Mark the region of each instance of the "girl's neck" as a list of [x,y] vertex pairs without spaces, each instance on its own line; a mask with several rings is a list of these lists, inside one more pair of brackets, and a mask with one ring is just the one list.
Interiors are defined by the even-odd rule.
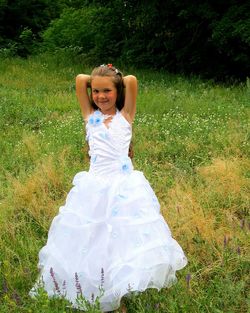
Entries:
[[102,114],[108,116],[112,116],[116,115],[117,111],[118,111],[116,107],[115,110],[111,110],[103,112],[104,111],[99,110]]

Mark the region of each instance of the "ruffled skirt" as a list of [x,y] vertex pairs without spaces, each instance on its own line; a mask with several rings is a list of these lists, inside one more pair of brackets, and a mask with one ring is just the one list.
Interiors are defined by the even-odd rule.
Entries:
[[47,243],[40,251],[39,258],[40,278],[31,291],[31,295],[35,294],[40,281],[43,280],[43,285],[49,296],[63,295],[77,308],[77,298],[81,293],[88,301],[100,295],[100,290],[104,290],[99,300],[103,311],[110,311],[118,308],[122,297],[130,291],[143,291],[148,288],[159,288],[171,286],[176,281],[175,272],[187,265],[187,260],[180,245],[171,237],[171,233],[167,224],[160,213],[159,203],[151,187],[141,171],[132,171],[131,173],[110,178],[104,178],[96,176],[89,172],[80,172],[74,178],[73,182],[74,186],[68,194],[65,205],[60,208],[59,213],[53,220],[49,231]]

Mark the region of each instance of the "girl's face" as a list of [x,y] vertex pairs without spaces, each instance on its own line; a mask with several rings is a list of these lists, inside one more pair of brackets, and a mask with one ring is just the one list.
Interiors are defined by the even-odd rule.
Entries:
[[117,112],[116,111],[117,90],[112,80],[112,77],[102,76],[94,76],[92,79],[91,85],[92,91],[92,97],[94,102],[104,115],[105,114],[113,115]]

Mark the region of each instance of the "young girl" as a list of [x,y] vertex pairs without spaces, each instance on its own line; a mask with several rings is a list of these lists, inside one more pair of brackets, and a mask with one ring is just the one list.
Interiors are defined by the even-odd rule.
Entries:
[[176,279],[174,274],[188,263],[180,246],[172,237],[168,226],[160,213],[159,203],[152,189],[142,172],[134,170],[129,153],[133,122],[136,110],[137,80],[135,76],[130,75],[123,77],[120,71],[109,64],[95,68],[91,75],[80,74],[76,78],[76,93],[86,125],[87,140],[89,145],[90,167],[88,172],[80,172],[74,177],[73,186],[67,197],[66,202],[52,222],[46,246],[42,248],[39,254],[39,266],[44,286],[50,297],[56,293],[63,294],[77,307],[76,298],[81,293],[88,301],[99,295],[101,286],[105,292],[100,299],[101,308],[104,312],[117,309],[120,305],[121,298],[130,291],[143,291],[148,288],[160,288],[170,286]]

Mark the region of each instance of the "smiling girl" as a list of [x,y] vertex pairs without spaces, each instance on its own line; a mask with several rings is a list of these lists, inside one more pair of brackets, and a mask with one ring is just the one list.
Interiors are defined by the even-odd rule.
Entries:
[[68,194],[65,205],[61,207],[58,215],[54,218],[49,232],[47,244],[40,250],[39,257],[40,277],[42,277],[44,287],[49,296],[53,296],[56,290],[64,291],[63,295],[77,307],[81,309],[78,305],[77,299],[81,296],[90,301],[100,295],[100,285],[104,292],[99,299],[102,311],[106,312],[119,308],[122,297],[131,291],[143,291],[150,287],[159,289],[170,286],[176,281],[175,272],[187,265],[187,260],[179,244],[172,238],[170,230],[160,211],[160,206],[156,196],[149,183],[142,173],[134,169],[129,153],[129,148],[132,135],[132,124],[135,118],[137,89],[137,80],[135,76],[131,75],[123,77],[122,73],[112,65],[108,64],[95,68],[91,75],[79,74],[76,78],[76,93],[86,125],[87,140],[89,145],[90,164],[89,171],[84,171],[75,175],[73,182],[74,186]]

